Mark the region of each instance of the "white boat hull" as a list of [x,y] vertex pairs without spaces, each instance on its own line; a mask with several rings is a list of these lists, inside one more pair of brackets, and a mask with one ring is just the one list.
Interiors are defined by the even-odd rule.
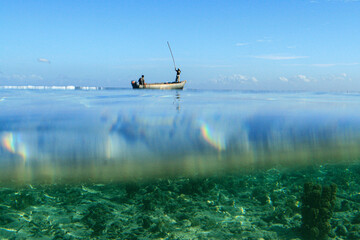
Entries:
[[186,79],[185,81],[177,82],[156,83],[147,83],[149,84],[139,85],[137,82],[133,81],[131,83],[133,88],[136,89],[183,89],[186,82]]

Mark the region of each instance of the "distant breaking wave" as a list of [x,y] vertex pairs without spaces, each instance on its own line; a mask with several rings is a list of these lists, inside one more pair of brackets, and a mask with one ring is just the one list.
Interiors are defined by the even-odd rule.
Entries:
[[[25,86],[0,86],[0,89],[21,89],[30,90],[34,89],[39,90],[49,90],[47,89],[54,90],[100,90],[109,89],[111,88],[92,86],[71,86],[73,85],[65,86],[38,86],[29,85]],[[112,87],[111,89],[113,89]]]

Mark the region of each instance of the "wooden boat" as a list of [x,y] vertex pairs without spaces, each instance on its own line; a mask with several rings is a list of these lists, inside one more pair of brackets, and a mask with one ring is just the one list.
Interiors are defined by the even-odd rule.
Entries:
[[183,89],[186,82],[186,79],[185,81],[175,82],[154,83],[146,83],[143,85],[139,85],[138,82],[134,81],[131,82],[133,89]]
[[[133,80],[131,82],[133,89],[183,89],[186,82],[186,81],[187,80],[178,82],[176,81],[172,82],[156,83],[145,83],[142,85],[141,85],[137,82]],[[172,53],[169,42],[167,42],[173,61],[174,65],[174,68],[177,73],[177,79],[179,79],[180,73],[181,72],[179,68],[177,70],[173,54]],[[143,74],[142,77],[144,77]]]

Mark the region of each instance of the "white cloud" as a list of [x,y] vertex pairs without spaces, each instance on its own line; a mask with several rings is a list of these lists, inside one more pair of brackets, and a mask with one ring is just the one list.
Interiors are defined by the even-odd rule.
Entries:
[[310,66],[319,67],[329,67],[336,66],[336,64],[313,64]]
[[40,62],[46,63],[50,64],[51,63],[50,60],[43,58],[38,58],[37,61]]
[[310,82],[311,81],[310,78],[306,77],[308,76],[302,75],[297,75],[296,77],[301,80],[305,82]]
[[253,58],[256,58],[270,60],[288,60],[299,59],[308,58],[308,56],[292,56],[276,55],[260,55],[258,56],[253,56]]
[[315,67],[326,67],[343,66],[353,66],[360,65],[360,63],[356,62],[352,62],[354,63],[324,63],[308,64],[285,64],[288,66],[298,66]]
[[7,79],[19,80],[23,80],[26,79],[26,75],[22,74],[13,74],[9,76],[6,76]]
[[264,37],[264,38],[256,40],[258,42],[272,42],[272,39],[269,37]]
[[324,80],[337,82],[341,81],[340,82],[352,81],[351,77],[349,77],[347,73],[342,73],[338,74],[333,74],[322,77],[324,78]]
[[34,74],[30,74],[29,77],[29,79],[36,80],[43,80],[43,77],[39,75]]
[[288,79],[285,77],[279,77],[280,81],[287,82],[288,82]]
[[246,76],[238,74],[234,74],[234,75],[227,77],[231,80],[238,81],[247,81],[248,79]]
[[318,67],[326,67],[341,66],[350,66],[359,65],[360,63],[355,62],[353,63],[333,63],[317,64],[311,64],[311,66]]
[[220,76],[214,81],[217,83],[231,83],[240,84],[253,83],[257,83],[259,80],[255,77],[250,77],[240,74],[232,74],[234,75],[226,76]]
[[242,46],[249,45],[249,43],[236,43],[236,46]]
[[16,74],[6,75],[2,74],[1,78],[8,80],[14,80],[18,81],[29,80],[43,80],[43,77],[39,75],[35,74]]

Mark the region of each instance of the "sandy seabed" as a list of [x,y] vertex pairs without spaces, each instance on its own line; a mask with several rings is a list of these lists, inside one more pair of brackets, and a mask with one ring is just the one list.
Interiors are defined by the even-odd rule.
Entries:
[[336,202],[330,222],[331,228],[328,239],[360,239],[360,164],[352,165],[328,165],[307,167],[299,170],[281,169],[271,169],[264,171],[255,171],[248,174],[190,178],[183,177],[119,183],[31,185],[21,186],[1,186],[0,191],[0,239],[6,239],[260,239],[305,239],[302,230],[302,198],[304,183],[311,182],[326,185],[333,183],[337,185]]

